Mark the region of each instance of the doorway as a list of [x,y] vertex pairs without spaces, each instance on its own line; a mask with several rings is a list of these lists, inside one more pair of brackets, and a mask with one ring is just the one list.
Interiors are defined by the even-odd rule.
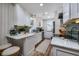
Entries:
[[54,30],[53,29],[53,20],[51,19],[47,19],[49,20],[44,20],[43,23],[44,34],[44,38],[50,39],[53,35],[53,31],[56,31]]

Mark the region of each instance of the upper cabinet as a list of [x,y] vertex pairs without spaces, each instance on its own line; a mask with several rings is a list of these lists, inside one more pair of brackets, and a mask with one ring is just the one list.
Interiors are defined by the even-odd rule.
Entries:
[[76,3],[71,3],[69,9],[70,7],[70,17],[73,18],[77,18],[78,16],[78,4]]
[[78,12],[77,13],[79,19],[79,3],[77,3],[77,10]]
[[63,18],[64,22],[62,23],[64,23],[68,20],[74,18],[79,18],[79,4],[77,3],[66,3],[64,4],[63,5]]
[[70,18],[69,13],[69,3],[64,3],[63,6],[63,23],[64,23]]

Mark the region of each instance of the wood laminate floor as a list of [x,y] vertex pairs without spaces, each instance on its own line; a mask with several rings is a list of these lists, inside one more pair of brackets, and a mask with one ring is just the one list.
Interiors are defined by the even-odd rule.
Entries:
[[[51,46],[50,43],[45,53],[44,54],[35,50],[33,51],[32,55],[35,56],[49,56],[49,55],[51,51]],[[37,44],[40,45],[40,44],[41,43]],[[47,40],[49,39],[44,39]],[[50,42],[51,44],[51,39]],[[35,49],[36,49],[36,48],[35,47]]]

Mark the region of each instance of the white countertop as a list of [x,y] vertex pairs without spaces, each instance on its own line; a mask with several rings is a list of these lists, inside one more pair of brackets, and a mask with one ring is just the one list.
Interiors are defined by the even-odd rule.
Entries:
[[5,37],[7,37],[18,40],[19,39],[25,38],[31,36],[32,36],[36,33],[27,33],[25,34],[20,34],[11,36],[9,33],[7,36]]
[[52,42],[51,40],[51,45],[55,45],[60,47],[64,47],[72,49],[77,50],[79,51],[79,46],[78,42],[73,41],[66,39],[64,39],[60,37],[53,37]]

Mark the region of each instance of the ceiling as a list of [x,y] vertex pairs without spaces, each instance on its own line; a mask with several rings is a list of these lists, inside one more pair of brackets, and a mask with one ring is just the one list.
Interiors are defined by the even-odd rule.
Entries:
[[[61,3],[43,3],[43,6],[40,6],[40,3],[20,3],[20,4],[24,9],[26,11],[32,15],[35,15],[39,17],[48,18],[53,18],[54,17],[56,13],[61,12],[62,12],[63,8],[63,4]],[[44,13],[48,12],[47,13],[47,14]]]

